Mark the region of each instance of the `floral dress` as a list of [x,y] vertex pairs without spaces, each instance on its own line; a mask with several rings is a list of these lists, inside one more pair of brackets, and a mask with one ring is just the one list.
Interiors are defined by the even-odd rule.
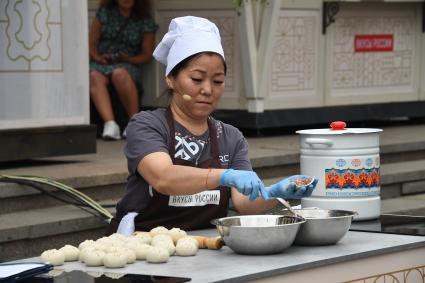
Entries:
[[[108,8],[100,7],[96,14],[96,17],[101,24],[101,36],[99,41],[98,50],[100,54],[109,53],[113,54],[116,53],[121,52],[125,53],[131,57],[139,54],[143,40],[143,34],[149,32],[154,32],[158,29],[158,25],[150,18],[136,19],[132,18],[128,18],[120,14],[118,8]],[[99,64],[92,60],[90,60],[90,70],[95,70],[105,75],[111,74],[113,70],[119,67],[123,67],[128,71],[135,82],[139,90],[141,90],[141,65],[126,63],[106,64],[108,65]]]

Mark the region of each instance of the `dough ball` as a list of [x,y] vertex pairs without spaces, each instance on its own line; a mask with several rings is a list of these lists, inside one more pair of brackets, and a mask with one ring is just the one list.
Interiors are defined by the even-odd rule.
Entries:
[[86,240],[82,242],[81,242],[78,247],[81,250],[89,246],[93,246],[95,245],[95,241],[91,240]]
[[98,244],[103,245],[107,245],[111,244],[114,240],[109,238],[110,237],[103,237],[101,238],[100,238],[95,241],[97,245]]
[[123,235],[118,233],[113,233],[115,234],[110,235],[108,238],[115,241],[119,241],[121,242],[125,241],[127,237]]
[[160,234],[168,234],[168,229],[162,226],[157,226],[159,227],[156,227],[150,230],[150,235],[153,237]]
[[151,246],[155,247],[159,247],[164,249],[167,250],[170,256],[174,255],[175,251],[175,247],[173,243],[171,242],[172,243],[165,241],[158,241]]
[[105,254],[106,253],[100,250],[94,250],[90,251],[86,250],[88,251],[84,256],[84,261],[87,267],[88,266],[101,266],[103,265],[103,261]]
[[60,265],[62,265],[65,261],[65,256],[62,251],[55,249],[50,249],[52,250],[47,250],[42,253],[40,257],[41,261],[42,261],[45,263],[49,263],[55,266]]
[[79,260],[80,262],[84,262],[85,255],[92,252],[97,250],[98,249],[93,246],[90,246],[86,247],[81,250],[80,251],[79,256]]
[[176,247],[176,255],[181,256],[195,256],[198,250],[197,246],[192,242],[188,241],[179,241]]
[[136,259],[139,260],[145,260],[146,258],[146,254],[149,248],[151,248],[151,246],[147,244],[140,244],[133,247],[133,251],[134,251],[136,255]]
[[103,261],[105,267],[110,268],[121,268],[126,266],[127,260],[127,255],[123,252],[111,252],[113,253],[108,253],[104,256]]
[[79,253],[80,251],[78,248],[71,245],[66,245],[58,250],[62,251],[65,257],[65,261],[77,261],[79,257]]
[[174,245],[174,244],[173,240],[171,236],[167,234],[161,234],[157,235],[152,238],[151,245],[156,245],[156,243],[160,242],[164,242],[169,243]]
[[166,249],[159,247],[153,247],[153,246],[149,248],[146,254],[146,261],[152,263],[164,263],[168,261],[169,257],[169,253]]
[[177,245],[181,242],[188,242],[193,243],[196,247],[197,249],[200,248],[199,243],[199,241],[193,237],[191,236],[186,236],[181,238],[177,241]]
[[134,237],[141,240],[143,243],[150,244],[152,239],[152,237],[150,233],[148,232],[135,232]]
[[123,248],[122,251],[126,254],[127,258],[127,263],[134,263],[136,260],[136,255],[135,251],[134,251],[131,249],[127,248]]
[[183,237],[187,236],[187,233],[179,228],[171,228],[173,229],[169,230],[169,234],[172,238],[175,245],[179,239]]

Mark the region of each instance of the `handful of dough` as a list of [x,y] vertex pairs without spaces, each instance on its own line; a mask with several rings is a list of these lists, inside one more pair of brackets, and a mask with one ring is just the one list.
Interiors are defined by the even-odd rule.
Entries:
[[78,248],[71,245],[65,245],[65,246],[59,249],[63,253],[65,257],[65,261],[77,261],[79,257],[80,250]]
[[83,254],[82,259],[83,259],[86,266],[93,266],[91,267],[98,266],[102,266],[104,261],[105,252],[104,252],[100,250],[94,250],[86,249],[82,251]]
[[170,231],[166,228],[162,226],[157,226],[159,227],[156,227],[150,230],[150,235],[153,237],[160,234],[168,234],[169,232]]
[[181,238],[187,236],[187,233],[179,228],[171,228],[173,229],[169,230],[169,235],[171,236],[174,243],[175,244],[177,244],[177,241]]
[[108,253],[104,256],[103,261],[104,266],[108,268],[121,268],[126,266],[127,262],[127,255],[123,252],[115,251],[117,252]]
[[168,261],[169,257],[170,256],[168,251],[165,249],[161,247],[155,247],[153,246],[149,248],[146,254],[146,261],[150,263],[163,263]]
[[55,249],[51,249],[43,252],[40,257],[41,261],[42,261],[45,263],[49,263],[55,266],[60,265],[62,265],[65,261],[65,256],[62,251]]
[[176,255],[181,256],[193,256],[197,254],[198,248],[196,244],[193,241],[180,239],[177,243],[176,250]]
[[154,247],[159,247],[163,248],[168,251],[169,255],[174,255],[175,251],[175,248],[174,243],[171,237],[172,236],[170,236],[166,234],[160,234],[158,235],[157,235],[152,238],[151,245]]

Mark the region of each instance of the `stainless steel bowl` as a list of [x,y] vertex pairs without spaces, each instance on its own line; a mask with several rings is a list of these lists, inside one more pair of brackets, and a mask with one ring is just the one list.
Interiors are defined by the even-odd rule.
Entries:
[[222,238],[227,246],[237,253],[242,254],[271,254],[280,253],[291,246],[299,229],[301,224],[306,221],[301,218],[292,216],[272,215],[249,215],[245,216],[236,216],[217,219],[212,221],[212,225],[216,225],[218,233]]
[[[303,217],[306,221],[301,227],[295,239],[294,243],[297,245],[307,245],[311,246],[318,245],[330,245],[335,244],[345,236],[350,227],[353,217],[357,213],[352,211],[338,210],[315,209],[293,209],[297,214]],[[290,211],[286,210],[282,210],[279,214],[284,215],[292,215]]]

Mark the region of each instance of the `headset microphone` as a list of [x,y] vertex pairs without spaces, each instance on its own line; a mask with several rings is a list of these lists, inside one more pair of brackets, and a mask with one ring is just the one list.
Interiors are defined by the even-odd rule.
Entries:
[[190,95],[186,94],[182,94],[182,96],[183,100],[187,101],[191,101],[192,99],[192,97]]

